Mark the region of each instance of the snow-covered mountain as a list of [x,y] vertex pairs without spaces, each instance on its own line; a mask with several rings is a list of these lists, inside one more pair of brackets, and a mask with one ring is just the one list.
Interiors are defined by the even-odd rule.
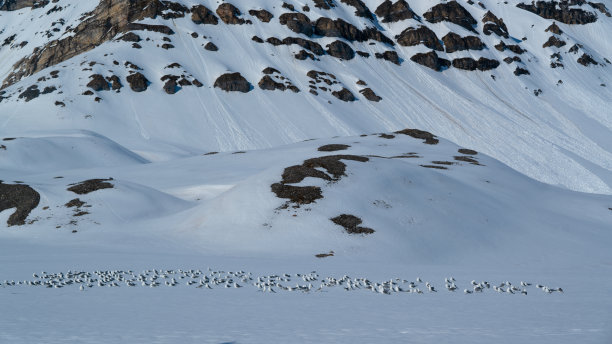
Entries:
[[[24,1],[2,1],[0,16],[0,77],[3,81],[0,124],[7,136],[39,130],[88,129],[155,160],[192,155],[204,151],[266,148],[308,139],[398,130],[408,127],[426,130],[492,156],[534,179],[574,190],[612,194],[610,127],[612,45],[607,37],[612,30],[611,4],[580,1],[526,3],[522,1],[449,2],[356,0],[350,1],[171,1]],[[242,78],[218,79],[226,73],[239,73]],[[245,92],[226,92],[224,86]]]
[[175,0],[0,0],[0,342],[212,342],[468,342],[608,343],[610,338],[612,220],[612,49],[611,2],[549,1],[285,0]]

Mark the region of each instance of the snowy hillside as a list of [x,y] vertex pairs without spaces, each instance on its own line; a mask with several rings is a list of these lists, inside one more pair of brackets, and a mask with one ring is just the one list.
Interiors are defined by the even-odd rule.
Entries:
[[612,40],[612,2],[550,1],[285,0],[175,0],[0,0],[0,343],[98,343],[115,342],[188,343],[251,343],[274,342],[321,343],[609,343],[612,339],[612,199]]
[[[473,147],[540,181],[579,191],[612,194],[610,131],[611,68],[612,46],[606,37],[612,29],[611,4],[576,1],[549,8],[543,18],[518,1],[451,2],[438,4],[426,1],[284,1],[231,1],[222,6],[213,1],[78,1],[5,1],[0,12],[0,77],[4,79],[0,118],[2,132],[15,136],[35,130],[86,129],[105,136],[149,159],[164,160],[210,150],[225,151],[271,147],[312,138],[352,135],[414,127],[434,132],[459,144]],[[223,73],[239,73],[245,79],[234,85],[249,92],[226,92],[213,85]],[[454,65],[447,69],[444,60],[435,60],[430,52]],[[342,100],[331,94],[344,88],[348,93],[337,94]],[[308,71],[331,73],[333,77]],[[297,93],[287,89],[292,84]]]

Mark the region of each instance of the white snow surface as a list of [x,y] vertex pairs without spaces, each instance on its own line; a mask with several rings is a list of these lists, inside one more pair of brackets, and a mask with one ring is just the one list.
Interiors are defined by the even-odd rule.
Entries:
[[[195,25],[188,17],[173,20],[149,19],[145,22],[172,25],[174,50],[161,50],[161,34],[142,31],[142,49],[133,49],[125,42],[114,41],[35,74],[6,89],[11,98],[0,101],[0,178],[5,184],[24,183],[40,193],[40,202],[22,226],[6,226],[14,208],[0,212],[0,343],[251,343],[274,342],[319,343],[612,343],[612,210],[611,71],[602,58],[612,58],[612,20],[598,12],[598,22],[586,25],[559,25],[568,44],[561,49],[565,68],[550,69],[550,55],[557,50],[541,48],[550,34],[543,31],[551,22],[514,6],[520,1],[480,1],[505,22],[511,35],[529,52],[520,56],[532,75],[515,77],[513,63],[488,72],[467,72],[452,68],[439,74],[408,60],[426,47],[395,47],[403,60],[401,67],[375,58],[342,61],[326,55],[318,61],[298,61],[292,57],[298,46],[257,45],[250,38],[299,36],[278,23],[282,3],[259,0],[231,0],[254,25]],[[346,292],[342,286],[307,292],[262,292],[250,281],[241,288],[195,288],[181,279],[176,287],[80,287],[80,282],[54,289],[18,283],[46,273],[196,269],[206,272],[243,270],[259,276],[317,272],[321,278],[365,278],[378,283],[397,278],[414,281],[420,276],[423,294],[398,292],[386,295],[363,288]],[[37,33],[61,18],[73,27],[97,2],[58,0],[66,10],[45,15],[49,7],[0,13],[0,42],[16,33],[15,42],[29,41],[23,49],[0,46],[0,79],[6,77],[20,58],[54,38]],[[334,182],[308,177],[295,186],[320,186],[323,198],[297,207],[272,193],[271,184],[280,182],[285,169],[311,158],[338,154],[368,157],[368,162],[345,160],[346,174]],[[346,104],[326,93],[315,97],[308,92],[307,70],[329,71],[360,99]],[[185,87],[173,96],[163,92],[161,79],[172,62],[181,63],[181,72],[201,81],[205,87]],[[120,75],[124,87],[120,93],[96,92],[101,102],[82,94],[92,73]],[[285,0],[299,7],[310,4],[309,18],[340,17],[362,28],[372,23],[352,15],[354,9],[338,1],[331,11],[316,9],[310,1]],[[267,66],[274,67],[301,89],[300,93],[261,90],[256,85]],[[240,72],[256,87],[247,94],[226,93],[212,87],[216,77],[227,71]],[[472,280],[494,283],[529,281],[528,295],[493,292],[465,294]],[[139,65],[151,84],[146,92],[134,93],[125,82],[127,60]],[[437,54],[443,57],[482,56],[501,60],[507,55],[494,49],[500,37],[480,35],[488,50]],[[358,216],[373,234],[350,234],[329,219],[344,213]],[[111,178],[113,187],[79,195],[67,190],[72,184],[94,178]],[[43,76],[38,88],[54,85],[58,90],[25,103],[16,96]],[[576,41],[602,65],[585,67],[576,63],[577,55],[565,52]],[[436,146],[394,131],[409,127],[430,131],[441,140]],[[373,104],[359,94],[356,80],[363,79],[384,100]],[[417,21],[409,20],[391,24],[375,23],[390,38]],[[250,8],[266,8],[276,17],[267,25],[246,14]],[[452,30],[464,36],[469,32],[451,23],[428,24],[440,37]],[[382,45],[352,42],[353,49],[374,53],[391,49]],[[418,15],[425,13],[434,2],[407,1]],[[329,144],[350,145],[345,151],[319,152],[318,147]],[[460,2],[480,22],[486,10]],[[215,10],[216,0],[178,1],[188,6],[201,3]],[[458,291],[446,291],[444,278],[455,277]],[[208,40],[220,47],[217,53],[202,49]],[[75,197],[86,203],[82,208],[66,207]],[[537,283],[565,292],[543,293]],[[363,0],[372,11],[383,1]],[[460,154],[459,148],[477,149],[478,154]],[[438,291],[429,293],[423,282],[430,282]],[[477,160],[478,165],[454,158],[459,156]],[[322,46],[336,39],[315,38]],[[49,78],[51,70],[60,70],[58,79]],[[396,136],[390,139],[379,136],[380,131]],[[333,252],[333,256],[318,258],[314,255]]]

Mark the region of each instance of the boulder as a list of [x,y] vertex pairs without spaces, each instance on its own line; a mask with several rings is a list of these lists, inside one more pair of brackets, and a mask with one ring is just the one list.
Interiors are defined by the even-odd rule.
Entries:
[[597,61],[596,61],[589,55],[585,53],[583,53],[583,55],[579,58],[578,58],[577,62],[584,66],[587,66],[591,64],[596,65],[598,65]]
[[102,75],[98,74],[95,74],[90,76],[90,80],[88,84],[86,86],[97,92],[100,91],[106,91],[110,90],[110,87],[107,81]]
[[430,68],[436,71],[441,71],[450,67],[451,63],[450,61],[442,58],[439,58],[435,51],[431,51],[427,53],[418,53],[410,58],[412,61]]
[[353,49],[347,43],[337,40],[327,45],[328,50],[327,51],[328,54],[334,57],[346,60],[350,60],[355,57],[355,53]]
[[259,81],[258,86],[263,90],[279,90],[284,91],[286,90],[286,86],[282,83],[274,81],[274,79],[268,75],[264,75],[264,77]]
[[126,79],[129,84],[131,89],[135,92],[142,92],[147,90],[149,82],[145,76],[139,72],[136,72],[136,73],[129,75]]
[[197,5],[191,8],[192,15],[191,20],[196,24],[205,24],[218,25],[218,19],[211,10],[206,7],[202,5]]
[[483,33],[486,35],[490,35],[492,32],[501,37],[509,38],[508,30],[505,24],[502,19],[495,16],[492,12],[488,11],[481,20],[484,24],[483,29]]
[[375,14],[380,18],[383,23],[391,23],[400,21],[412,18],[418,19],[418,17],[412,10],[408,4],[405,0],[399,0],[394,3],[393,4],[390,0],[386,0],[375,10]]
[[359,91],[367,100],[375,102],[378,102],[383,99],[375,93],[371,88],[366,88]]
[[260,10],[249,10],[249,14],[257,18],[262,22],[266,23],[270,22],[273,17],[273,14],[266,10],[262,9]]
[[225,24],[236,25],[240,25],[245,24],[245,20],[238,17],[242,14],[239,9],[233,5],[229,3],[223,3],[217,8],[216,12],[219,17]]
[[397,65],[400,65],[400,59],[396,51],[386,51],[383,53],[375,53],[375,57],[378,59],[383,59],[393,63]]
[[543,1],[539,1],[528,4],[520,3],[515,6],[538,15],[539,16],[546,19],[552,19],[567,24],[585,24],[592,23],[597,21],[597,15],[592,12],[585,11],[579,8],[570,8],[572,4],[571,2]]
[[0,180],[0,212],[9,209],[15,208],[15,210],[9,217],[7,221],[8,226],[20,225],[24,225],[27,218],[31,211],[37,207],[40,201],[40,194],[28,185],[20,184],[3,184]]
[[252,87],[251,85],[240,73],[236,72],[237,73],[228,73],[224,74],[217,78],[214,84],[214,87],[219,88],[227,92],[239,92],[246,93],[250,91]]
[[432,30],[425,26],[421,26],[417,28],[410,27],[404,30],[398,35],[395,37],[398,43],[402,46],[413,46],[417,45],[422,44],[431,49],[440,51],[444,50],[441,43],[436,35]]
[[333,91],[332,94],[336,98],[346,102],[351,102],[356,100],[355,96],[347,89],[345,88],[340,89],[342,90],[337,91]]
[[550,26],[545,29],[545,32],[550,32],[559,35],[563,33],[563,32],[556,23],[557,22],[553,22]]
[[374,20],[374,16],[366,5],[360,0],[340,0],[341,2],[346,4],[355,8],[355,14],[356,16],[366,18],[370,20]]
[[450,32],[442,38],[447,53],[451,53],[456,51],[471,50],[481,50],[485,48],[485,44],[476,36],[470,36],[462,37],[454,32]]
[[213,43],[212,42],[208,42],[204,47],[206,50],[211,51],[217,51],[219,50],[217,46]]
[[313,35],[313,26],[309,18],[305,15],[301,13],[284,13],[279,17],[279,21],[281,25],[286,25],[292,32],[303,34],[309,37]]
[[542,48],[553,47],[561,48],[563,46],[567,44],[564,40],[560,39],[553,35],[553,36],[548,37],[548,39],[542,46]]
[[478,23],[465,8],[455,1],[451,1],[446,3],[441,3],[433,7],[427,12],[422,15],[429,23],[437,23],[443,21],[447,21],[459,25],[472,32],[477,33],[473,27]]

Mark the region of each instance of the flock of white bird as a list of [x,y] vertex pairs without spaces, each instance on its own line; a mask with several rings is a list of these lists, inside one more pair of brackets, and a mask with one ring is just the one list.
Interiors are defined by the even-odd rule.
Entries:
[[[162,287],[191,286],[205,289],[255,287],[259,292],[274,293],[281,291],[320,292],[330,288],[342,288],[347,291],[360,290],[369,290],[373,292],[383,294],[402,293],[414,293],[418,294],[439,292],[434,285],[417,277],[415,281],[397,278],[379,282],[373,282],[366,278],[352,278],[346,275],[340,278],[328,277],[322,277],[315,271],[303,274],[290,274],[255,276],[251,272],[239,271],[234,272],[216,271],[209,268],[205,271],[199,270],[165,270],[159,269],[145,270],[140,272],[117,270],[86,272],[34,273],[31,280],[16,281],[12,280],[0,282],[0,287],[33,286],[51,288],[76,287],[83,291],[96,287]],[[518,294],[527,295],[527,289],[533,284],[522,281],[516,285],[507,280],[496,285],[486,281],[478,282],[472,280],[468,288],[463,289],[463,293],[468,294],[482,293],[491,289],[497,293]],[[445,289],[449,292],[455,292],[459,290],[454,277],[447,277],[445,281]],[[537,283],[537,288],[548,294],[555,292],[563,293],[563,288],[552,288]]]

